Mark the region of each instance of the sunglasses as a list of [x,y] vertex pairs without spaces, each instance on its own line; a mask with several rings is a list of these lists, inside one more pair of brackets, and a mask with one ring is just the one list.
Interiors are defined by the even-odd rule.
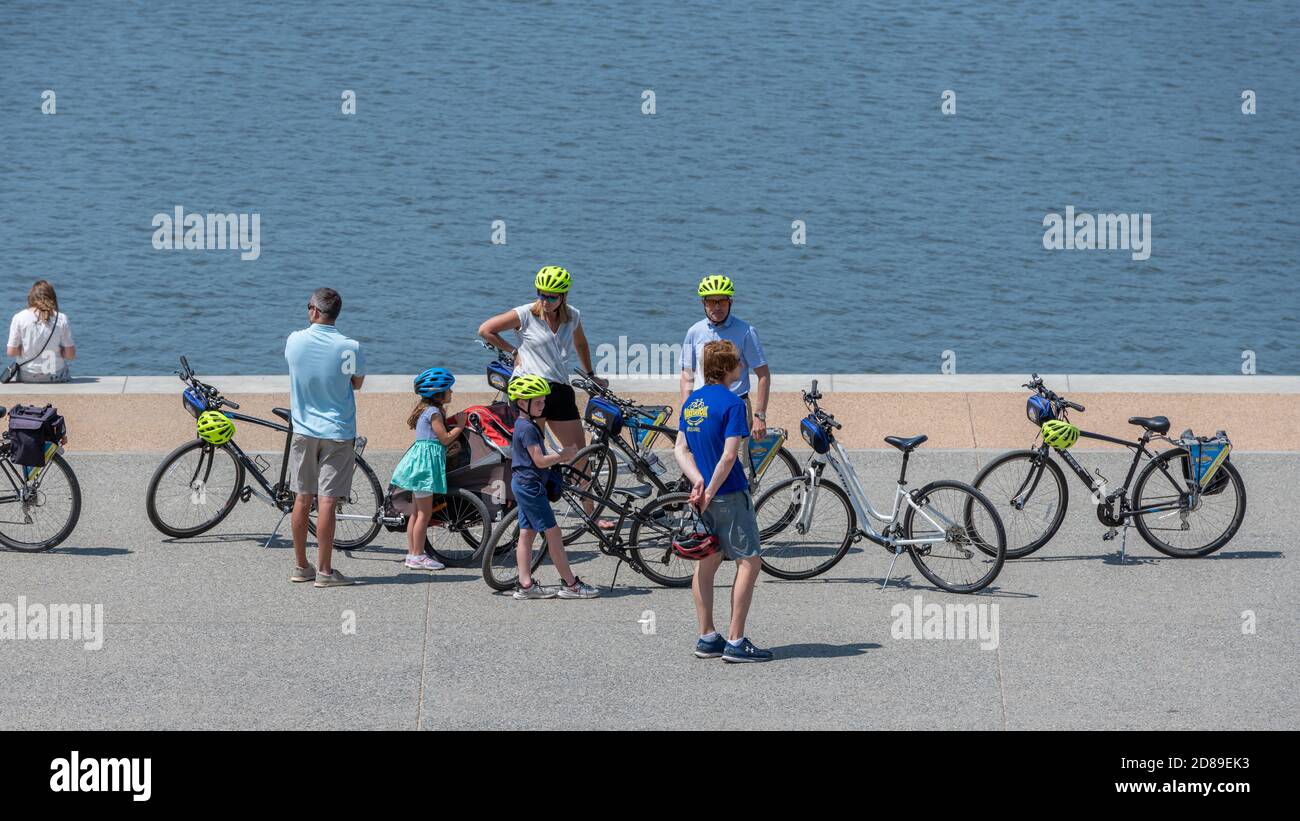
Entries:
[[537,294],[538,298],[548,302],[554,302],[559,300],[564,295],[560,294],[547,294],[539,291]]

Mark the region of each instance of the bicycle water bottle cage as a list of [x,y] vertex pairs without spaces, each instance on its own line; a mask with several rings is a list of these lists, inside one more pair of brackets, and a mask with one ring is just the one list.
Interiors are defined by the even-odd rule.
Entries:
[[830,448],[830,437],[823,427],[813,416],[809,415],[802,420],[800,426],[801,434],[805,442],[818,454],[826,454]]

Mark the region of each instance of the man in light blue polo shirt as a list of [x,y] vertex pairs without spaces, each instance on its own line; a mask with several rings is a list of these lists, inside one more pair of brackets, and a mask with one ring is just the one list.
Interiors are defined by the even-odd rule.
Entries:
[[[766,434],[766,411],[770,397],[771,374],[755,328],[731,314],[735,286],[729,277],[714,274],[705,276],[697,289],[707,316],[688,329],[682,352],[682,372],[680,380],[680,406],[684,407],[687,397],[705,384],[701,363],[703,347],[709,342],[724,340],[732,342],[741,354],[740,378],[728,386],[734,394],[744,400],[753,440],[762,440]],[[754,397],[750,396],[750,371],[759,378]]]
[[[290,581],[299,582],[314,581],[315,587],[335,587],[356,583],[330,566],[338,502],[349,497],[355,464],[356,408],[354,393],[364,382],[364,361],[359,343],[341,334],[334,326],[343,302],[335,290],[321,287],[314,292],[308,304],[309,327],[290,334],[284,347],[290,375],[292,436],[289,457],[290,490],[296,494],[292,523],[296,565]],[[309,519],[313,503],[317,506],[318,569],[313,568],[305,556]]]

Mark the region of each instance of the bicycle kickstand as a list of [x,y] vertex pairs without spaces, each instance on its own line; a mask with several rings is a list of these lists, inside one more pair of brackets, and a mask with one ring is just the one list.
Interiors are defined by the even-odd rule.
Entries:
[[284,511],[282,514],[271,534],[264,546],[264,549],[269,548],[276,538],[278,534],[278,531],[285,517],[289,515],[291,511]]
[[624,560],[620,557],[616,565],[612,581],[611,580],[610,588],[611,594],[615,587],[617,579],[618,572],[622,565]]
[[881,590],[885,589],[891,577],[897,558],[903,551],[903,546],[898,544],[895,549],[889,568],[882,583]]
[[1123,564],[1126,560],[1126,544],[1127,536],[1130,526],[1127,522],[1123,526],[1121,536],[1121,540],[1120,563]]

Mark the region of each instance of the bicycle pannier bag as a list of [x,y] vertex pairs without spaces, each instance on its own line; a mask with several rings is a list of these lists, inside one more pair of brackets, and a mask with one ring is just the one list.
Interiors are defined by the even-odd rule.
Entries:
[[[67,434],[64,420],[53,406],[47,404],[42,407],[31,405],[17,405],[9,412],[9,426],[12,462],[27,467],[42,467],[47,463],[47,444],[52,443],[56,445]],[[48,453],[53,454],[57,448],[49,448]]]
[[830,448],[830,441],[828,435],[817,420],[812,416],[807,416],[801,422],[801,434],[806,443],[818,454],[826,454]]
[[503,393],[507,391],[508,384],[513,374],[512,368],[500,362],[493,362],[488,364],[486,371],[487,383],[494,389]]
[[1199,484],[1203,495],[1215,495],[1223,492],[1231,481],[1227,472],[1220,469],[1230,458],[1231,443],[1225,432],[1219,430],[1214,437],[1194,437],[1187,431],[1177,442],[1188,452],[1183,458],[1185,476],[1188,481]]
[[1039,427],[1045,422],[1052,420],[1056,418],[1050,401],[1042,396],[1034,395],[1027,398],[1026,415],[1030,422]]

